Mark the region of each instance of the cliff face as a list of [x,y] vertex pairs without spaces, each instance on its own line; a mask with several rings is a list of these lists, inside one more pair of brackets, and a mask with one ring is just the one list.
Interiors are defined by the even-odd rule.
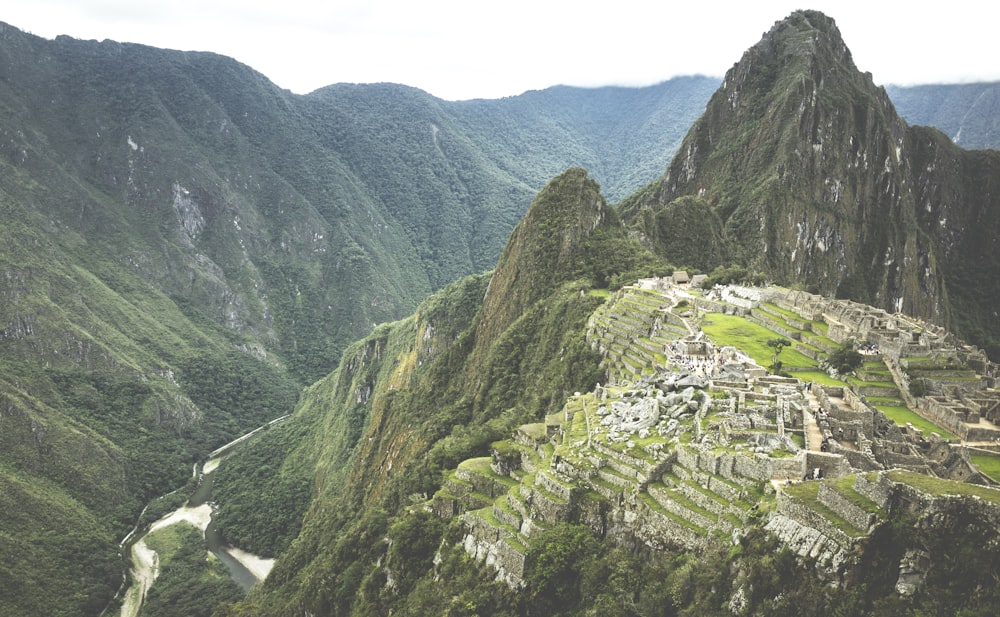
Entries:
[[[956,305],[949,296],[948,254],[984,254],[984,239],[956,230],[961,222],[996,221],[1000,207],[995,194],[979,190],[996,176],[995,157],[989,154],[965,155],[932,130],[911,128],[898,116],[884,90],[873,85],[870,75],[859,72],[832,19],[814,11],[801,11],[776,24],[728,73],[698,122],[692,128],[662,179],[629,207],[631,219],[649,220],[636,214],[645,207],[657,212],[682,195],[699,196],[723,222],[728,245],[735,260],[771,274],[779,282],[803,284],[821,293],[845,297],[948,324],[955,322]],[[988,286],[990,278],[976,279]]]
[[553,179],[537,196],[523,219],[513,231],[500,257],[483,302],[483,316],[477,327],[477,340],[481,348],[488,348],[500,332],[504,330],[531,305],[550,293],[553,287],[570,278],[583,258],[584,240],[599,229],[612,228],[621,231],[620,222],[600,193],[600,188],[583,169],[573,168]]

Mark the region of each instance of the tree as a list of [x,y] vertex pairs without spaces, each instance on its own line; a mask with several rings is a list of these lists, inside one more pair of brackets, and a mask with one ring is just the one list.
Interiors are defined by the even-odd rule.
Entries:
[[772,357],[772,364],[771,369],[772,373],[779,373],[782,368],[782,362],[778,359],[781,352],[784,348],[793,344],[789,340],[782,338],[775,338],[767,341],[766,345],[774,350]]
[[856,341],[850,340],[842,345],[828,357],[827,361],[828,365],[835,369],[839,374],[844,375],[848,374],[854,371],[862,365],[864,360],[862,355],[856,350]]

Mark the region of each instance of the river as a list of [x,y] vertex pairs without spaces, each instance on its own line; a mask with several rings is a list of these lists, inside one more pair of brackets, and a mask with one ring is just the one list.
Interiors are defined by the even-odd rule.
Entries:
[[185,505],[156,521],[137,538],[138,528],[133,529],[121,542],[123,548],[130,546],[132,584],[117,596],[122,598],[121,617],[138,617],[147,592],[159,574],[159,557],[145,542],[146,535],[164,527],[184,521],[201,530],[205,538],[207,549],[226,566],[233,580],[246,591],[253,585],[267,577],[274,563],[274,559],[265,559],[225,544],[211,522],[212,508],[210,503],[215,471],[219,464],[234,448],[262,430],[287,419],[287,415],[276,419],[234,440],[212,452],[208,461],[201,465],[194,465],[193,472],[200,480],[198,488]]

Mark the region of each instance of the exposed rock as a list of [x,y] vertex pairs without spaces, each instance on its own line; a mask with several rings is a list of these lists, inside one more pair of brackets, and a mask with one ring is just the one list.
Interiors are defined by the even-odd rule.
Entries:
[[899,576],[895,588],[900,595],[911,596],[923,585],[931,565],[930,557],[925,551],[917,549],[908,549],[901,559],[899,565]]

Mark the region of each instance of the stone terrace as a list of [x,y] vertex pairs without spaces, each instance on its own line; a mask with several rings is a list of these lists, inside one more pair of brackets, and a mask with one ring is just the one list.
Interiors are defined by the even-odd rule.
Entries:
[[[430,505],[441,517],[461,516],[466,526],[465,549],[496,568],[499,577],[514,588],[521,587],[532,538],[563,521],[586,524],[597,534],[623,546],[699,548],[707,543],[730,540],[757,519],[801,555],[815,558],[822,575],[834,582],[852,560],[853,546],[883,517],[885,502],[859,472],[901,468],[929,475],[983,483],[991,482],[971,465],[964,449],[909,426],[899,427],[868,402],[867,396],[899,397],[940,422],[946,416],[981,431],[989,429],[1000,411],[1000,399],[993,388],[997,369],[977,350],[958,346],[953,337],[936,328],[861,305],[776,288],[721,290],[712,299],[694,296],[667,281],[653,280],[617,291],[590,319],[586,337],[602,353],[609,384],[568,398],[562,411],[541,423],[522,426],[511,439],[494,443],[489,457],[467,460],[449,475]],[[738,313],[792,340],[801,351],[825,356],[846,340],[865,341],[889,360],[884,365],[871,359],[851,385],[804,387],[800,380],[771,376],[738,353],[713,347],[697,329],[698,310]],[[932,385],[932,393],[912,399],[907,381],[916,377]],[[970,428],[962,435],[985,435]]]

